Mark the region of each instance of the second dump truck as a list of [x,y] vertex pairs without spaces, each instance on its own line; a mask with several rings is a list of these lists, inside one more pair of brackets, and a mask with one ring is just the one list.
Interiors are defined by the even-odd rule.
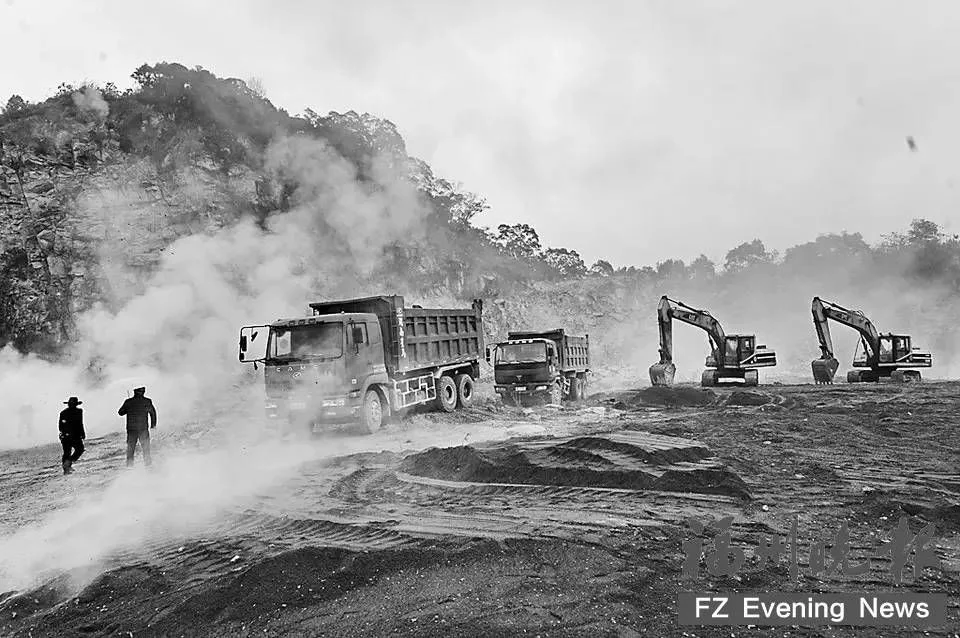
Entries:
[[482,304],[478,299],[469,309],[425,309],[419,306],[405,307],[403,296],[379,296],[310,304],[313,316],[278,320],[268,325],[243,327],[240,334],[239,353],[240,362],[264,363],[265,405],[268,417],[311,430],[318,424],[359,423],[367,432],[376,432],[389,415],[417,405],[430,405],[447,412],[470,405],[474,396],[474,382],[480,377],[479,362],[483,349]]
[[590,372],[589,335],[581,336],[567,335],[563,329],[546,331],[509,331],[507,340],[497,344],[487,352],[487,361],[494,365],[495,390],[506,404],[515,405],[537,400],[559,403],[563,400],[575,401],[583,398]]

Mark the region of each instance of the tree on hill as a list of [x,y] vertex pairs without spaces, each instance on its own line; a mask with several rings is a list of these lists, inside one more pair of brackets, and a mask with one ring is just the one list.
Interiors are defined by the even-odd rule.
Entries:
[[774,263],[776,259],[776,253],[772,253],[767,251],[762,241],[758,239],[755,239],[750,242],[744,242],[727,252],[724,265],[726,272],[735,273],[754,266],[761,265],[768,265]]
[[24,99],[20,96],[15,94],[9,98],[4,108],[1,112],[5,115],[14,115],[23,111],[27,105]]
[[498,229],[495,241],[504,253],[516,259],[523,261],[530,261],[537,260],[542,257],[543,251],[538,234],[534,228],[527,224],[516,224],[512,225],[500,224]]
[[580,255],[575,251],[562,248],[549,248],[544,253],[544,260],[548,267],[552,268],[559,277],[567,278],[580,277],[586,273],[586,267]]
[[615,273],[615,269],[607,260],[599,259],[590,267],[589,272],[590,274],[600,276],[611,276]]

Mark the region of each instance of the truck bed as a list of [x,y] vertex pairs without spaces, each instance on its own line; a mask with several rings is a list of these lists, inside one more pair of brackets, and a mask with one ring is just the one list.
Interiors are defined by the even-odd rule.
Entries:
[[475,301],[472,308],[460,309],[429,309],[417,307],[405,308],[403,296],[379,296],[351,300],[310,303],[315,315],[347,313],[371,313],[378,317],[383,337],[384,357],[388,372],[392,377],[401,376],[418,371],[462,363],[478,362],[483,351],[482,318],[482,303]]

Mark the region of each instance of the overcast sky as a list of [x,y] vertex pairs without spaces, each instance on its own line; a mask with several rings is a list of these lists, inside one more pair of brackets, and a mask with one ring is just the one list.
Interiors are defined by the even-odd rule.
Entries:
[[[675,256],[689,261],[702,252],[719,262],[732,246],[755,237],[780,250],[826,232],[861,232],[869,242],[922,216],[938,222],[953,234],[960,231],[960,2],[951,1],[661,0],[551,2],[435,0],[272,1],[0,0],[0,100],[15,92],[32,101],[48,97],[61,82],[112,81],[124,89],[137,65],[165,60],[205,68],[222,77],[260,78],[270,100],[294,114],[305,109],[368,112],[392,120],[406,139],[409,152],[428,161],[437,173],[487,197],[492,209],[476,220],[479,225],[526,222],[537,228],[545,245],[576,249],[590,262],[603,257],[617,265],[644,265]],[[907,135],[916,139],[916,153],[907,148]]]

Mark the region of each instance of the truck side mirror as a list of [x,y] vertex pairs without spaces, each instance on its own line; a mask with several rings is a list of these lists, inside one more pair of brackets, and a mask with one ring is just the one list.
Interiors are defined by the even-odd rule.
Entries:
[[241,335],[240,338],[239,344],[239,348],[241,353],[245,353],[247,350],[247,339],[246,335]]
[[352,341],[355,345],[359,345],[364,343],[364,338],[363,331],[361,327],[355,325],[352,327],[352,331],[351,335],[352,337]]
[[487,347],[485,350],[485,360],[489,365],[491,361],[491,348]]

